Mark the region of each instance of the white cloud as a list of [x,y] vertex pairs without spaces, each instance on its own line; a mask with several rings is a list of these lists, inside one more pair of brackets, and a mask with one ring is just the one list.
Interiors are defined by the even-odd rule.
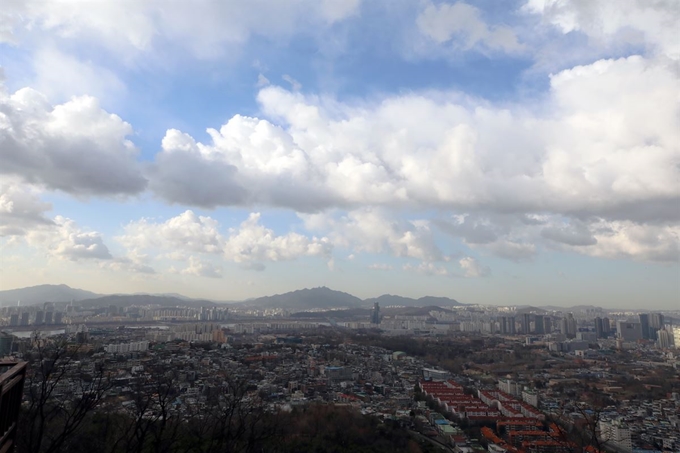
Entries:
[[607,221],[600,219],[593,219],[586,225],[578,223],[562,226],[557,236],[549,234],[548,238],[559,243],[560,249],[597,257],[613,259],[631,259],[640,261],[663,262],[671,263],[680,261],[680,225],[652,225],[638,224],[628,221]]
[[282,235],[276,235],[274,231],[259,224],[260,213],[252,213],[247,220],[243,222],[237,230],[233,230],[225,242],[224,256],[230,260],[243,264],[283,261],[288,261],[307,256],[323,257],[330,259],[333,246],[327,238],[308,237],[292,232]]
[[658,218],[679,218],[675,207],[679,201],[680,132],[675,123],[679,108],[674,93],[678,78],[668,68],[635,56],[625,59],[600,61],[553,75],[550,94],[544,101],[530,108],[513,106],[499,107],[452,93],[422,93],[389,97],[377,104],[343,104],[331,99],[305,96],[275,87],[265,87],[258,96],[264,114],[286,126],[277,126],[266,120],[235,116],[219,130],[208,129],[212,142],[205,145],[178,131],[168,131],[151,177],[151,189],[168,201],[207,206],[263,204],[305,211],[371,205],[396,207],[443,208],[462,211],[481,210],[529,215],[548,213],[576,216],[593,215],[611,219],[642,221]]
[[374,263],[368,266],[368,268],[372,270],[377,270],[386,271],[393,270],[393,266],[388,264],[380,263]]
[[565,34],[576,31],[586,33],[597,45],[611,45],[623,42],[651,47],[650,51],[659,53],[676,60],[680,58],[680,41],[677,36],[680,19],[680,3],[673,1],[624,0],[608,1],[549,0],[528,0],[522,9],[527,12],[540,15],[544,21],[553,25]]
[[189,257],[189,263],[187,267],[180,272],[186,275],[191,275],[210,278],[222,278],[222,268],[214,265],[210,262],[201,260],[193,256]]
[[[288,261],[308,256],[331,258],[332,244],[325,238],[308,237],[294,232],[278,235],[272,230],[260,225],[260,213],[252,213],[238,228],[230,229],[226,236],[221,233],[219,223],[210,217],[198,216],[190,210],[159,224],[147,219],[129,223],[125,228],[125,234],[116,239],[131,251],[150,250],[160,259],[169,258],[174,260],[199,259],[196,254],[202,254],[218,256],[230,261],[242,264],[245,269],[262,270],[265,262]],[[188,266],[195,275],[202,268],[197,261],[195,266]]]
[[416,265],[409,263],[402,266],[403,270],[410,271],[432,276],[447,276],[451,275],[450,271],[446,267],[438,265],[434,263],[430,262],[422,262]]
[[287,74],[282,75],[282,79],[290,84],[293,91],[299,91],[302,87],[302,85],[295,79],[289,75]]
[[126,257],[117,257],[100,263],[100,267],[112,270],[116,272],[126,272],[151,275],[157,272],[150,266],[142,262]]
[[65,103],[52,106],[42,94],[29,88],[24,88],[10,95],[0,87],[0,173],[18,176],[24,181],[51,189],[61,190],[78,196],[99,195],[127,195],[139,193],[145,188],[146,182],[136,159],[138,151],[127,138],[132,132],[131,126],[120,118],[101,109],[97,99],[87,96],[76,97]]
[[355,252],[376,253],[388,253],[395,257],[410,258],[428,262],[449,260],[436,244],[428,222],[424,221],[402,220],[391,219],[387,213],[379,209],[362,209],[353,211],[337,219],[331,214],[319,214],[301,215],[308,229],[322,231],[328,234],[335,245],[349,248]]
[[100,233],[92,231],[83,231],[73,220],[60,216],[54,218],[55,228],[31,230],[25,237],[29,244],[35,247],[46,251],[48,255],[59,259],[75,261],[92,259],[97,260],[110,260],[112,256]]
[[34,228],[45,227],[53,224],[52,220],[46,217],[45,213],[53,208],[51,204],[41,201],[39,197],[39,191],[33,187],[17,183],[7,178],[0,178],[0,237],[5,236],[22,236],[26,234]]
[[47,0],[28,0],[6,4],[0,16],[0,39],[9,42],[19,42],[25,29],[66,40],[79,40],[97,43],[115,52],[124,58],[157,50],[159,46],[166,43],[175,48],[182,48],[201,58],[209,58],[224,54],[228,47],[245,43],[252,35],[272,40],[286,39],[298,33],[311,33],[354,15],[358,9],[359,1],[335,0],[297,0],[282,2],[275,0],[257,0],[246,2],[223,2],[215,0],[196,2],[166,2],[159,0],[146,0],[100,1],[91,3],[84,7],[79,2]]
[[484,277],[490,275],[490,269],[486,266],[481,265],[475,258],[471,257],[463,257],[459,262],[460,266],[465,272],[465,277],[474,278],[480,277]]
[[576,220],[571,222],[571,224],[563,225],[547,226],[541,230],[541,236],[545,238],[553,241],[571,246],[587,246],[596,244],[597,240],[589,229],[587,225],[582,222]]
[[162,223],[155,223],[148,219],[142,219],[135,222],[131,222],[125,226],[125,234],[115,238],[130,250],[142,250],[152,248],[158,248],[174,253],[182,251],[189,253],[203,253],[218,254],[222,252],[224,245],[224,240],[219,231],[219,225],[217,221],[209,217],[199,216],[189,210]]
[[[206,206],[266,204],[291,208],[304,212],[334,208],[351,208],[345,221],[324,225],[335,232],[334,243],[352,244],[352,237],[362,237],[353,248],[431,261],[443,258],[433,245],[423,243],[426,223],[406,228],[376,217],[376,211],[352,209],[358,206],[383,206],[387,208],[449,209],[458,212],[484,212],[490,215],[487,224],[472,219],[442,227],[465,238],[466,242],[513,260],[530,259],[536,252],[534,241],[540,240],[539,229],[529,238],[509,232],[539,222],[535,219],[557,217],[633,222],[644,228],[648,223],[678,222],[680,197],[680,132],[676,123],[680,108],[675,94],[678,78],[669,67],[636,56],[623,59],[599,61],[552,75],[550,95],[533,107],[498,106],[452,93],[414,93],[386,98],[378,104],[344,104],[330,98],[305,96],[275,87],[265,87],[258,96],[264,114],[283,127],[263,119],[235,116],[219,130],[208,129],[212,142],[206,145],[176,130],[168,131],[152,172],[151,189],[169,201]],[[327,231],[313,222],[328,222],[328,216],[306,217],[308,228]],[[503,216],[515,219],[507,226]]]
[[428,1],[416,20],[417,26],[421,33],[439,45],[449,43],[452,47],[464,50],[475,49],[506,52],[510,53],[522,51],[524,46],[520,44],[514,31],[509,27],[502,25],[490,26],[485,23],[481,16],[481,12],[478,8],[462,2],[451,4],[444,3],[436,5]]
[[58,100],[67,99],[73,96],[89,95],[113,103],[126,93],[126,85],[111,71],[95,64],[91,61],[82,61],[64,53],[53,47],[47,47],[38,51],[33,57],[33,64],[36,77],[32,87],[48,96],[52,100]]
[[259,74],[258,75],[258,79],[256,85],[258,87],[263,87],[269,85],[270,83],[269,79],[266,77],[261,73]]

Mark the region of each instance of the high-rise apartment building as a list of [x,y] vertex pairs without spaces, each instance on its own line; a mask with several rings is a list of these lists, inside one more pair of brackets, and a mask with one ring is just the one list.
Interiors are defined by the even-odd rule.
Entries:
[[572,339],[576,337],[576,333],[577,327],[576,321],[574,318],[573,313],[569,313],[566,318],[562,318],[560,325],[560,331],[568,338]]
[[545,328],[544,320],[544,316],[542,315],[535,315],[534,318],[534,333],[538,334],[542,334],[546,333]]
[[546,315],[543,319],[544,329],[544,333],[548,334],[553,332],[553,321],[551,317],[547,316]]
[[506,334],[513,335],[516,333],[515,322],[515,318],[511,316],[505,316],[500,318],[499,325],[500,323],[500,330],[502,334]]
[[649,321],[650,339],[657,339],[657,332],[665,327],[665,319],[663,314],[659,313],[651,313],[649,317]]
[[664,329],[660,329],[662,330],[658,330],[657,335],[658,339],[657,340],[657,344],[660,348],[665,349],[671,348],[674,344],[674,340],[672,332],[670,332]]

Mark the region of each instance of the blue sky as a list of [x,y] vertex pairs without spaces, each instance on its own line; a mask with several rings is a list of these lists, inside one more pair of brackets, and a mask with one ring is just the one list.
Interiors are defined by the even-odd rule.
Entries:
[[323,285],[365,297],[388,293],[449,296],[466,303],[561,305],[591,304],[609,307],[680,308],[680,142],[678,80],[680,6],[672,2],[532,0],[467,2],[334,0],[160,2],[155,0],[71,2],[30,1],[10,2],[0,16],[0,289],[56,282],[100,292],[178,292],[190,296],[232,300]]

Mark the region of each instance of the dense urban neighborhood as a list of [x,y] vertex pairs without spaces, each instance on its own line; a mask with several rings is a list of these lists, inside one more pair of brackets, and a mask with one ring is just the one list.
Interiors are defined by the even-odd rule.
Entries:
[[[676,347],[678,313],[613,312],[591,307],[569,311],[531,307],[484,307],[458,304],[449,306],[381,306],[379,300],[364,309],[348,308],[293,310],[286,308],[187,303],[168,307],[168,299],[132,295],[114,302],[97,299],[1,308],[5,326],[0,343],[5,360],[28,361],[23,411],[33,417],[38,404],[60,404],[61,410],[41,421],[20,425],[17,442],[25,451],[74,450],[70,437],[96,425],[97,417],[117,415],[130,423],[128,430],[96,437],[114,451],[128,451],[132,444],[142,452],[163,440],[166,451],[180,451],[177,429],[158,433],[158,426],[168,422],[189,424],[214,416],[215,405],[227,402],[252,411],[239,422],[230,447],[237,451],[265,446],[275,452],[267,436],[281,436],[280,451],[295,451],[297,434],[277,432],[277,426],[262,426],[246,441],[251,416],[268,414],[278,420],[322,407],[342,410],[406,434],[404,447],[460,452],[531,453],[680,451],[680,354]],[[38,433],[46,438],[42,445],[31,444]],[[68,435],[50,434],[48,429],[66,430]],[[90,437],[90,448],[106,451]],[[88,401],[87,408],[74,403]]]

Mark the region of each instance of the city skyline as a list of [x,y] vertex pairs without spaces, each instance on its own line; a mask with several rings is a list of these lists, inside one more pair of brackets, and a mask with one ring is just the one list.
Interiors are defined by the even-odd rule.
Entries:
[[594,305],[606,308],[671,310],[680,307],[680,139],[677,65],[680,53],[675,27],[680,20],[680,5],[674,3],[519,1],[509,3],[330,1],[220,3],[100,2],[84,7],[32,1],[11,3],[0,17],[0,276],[0,290],[43,284],[65,284],[99,293],[174,293],[215,300],[239,300],[323,285],[368,299],[383,294],[447,296],[469,305]]

